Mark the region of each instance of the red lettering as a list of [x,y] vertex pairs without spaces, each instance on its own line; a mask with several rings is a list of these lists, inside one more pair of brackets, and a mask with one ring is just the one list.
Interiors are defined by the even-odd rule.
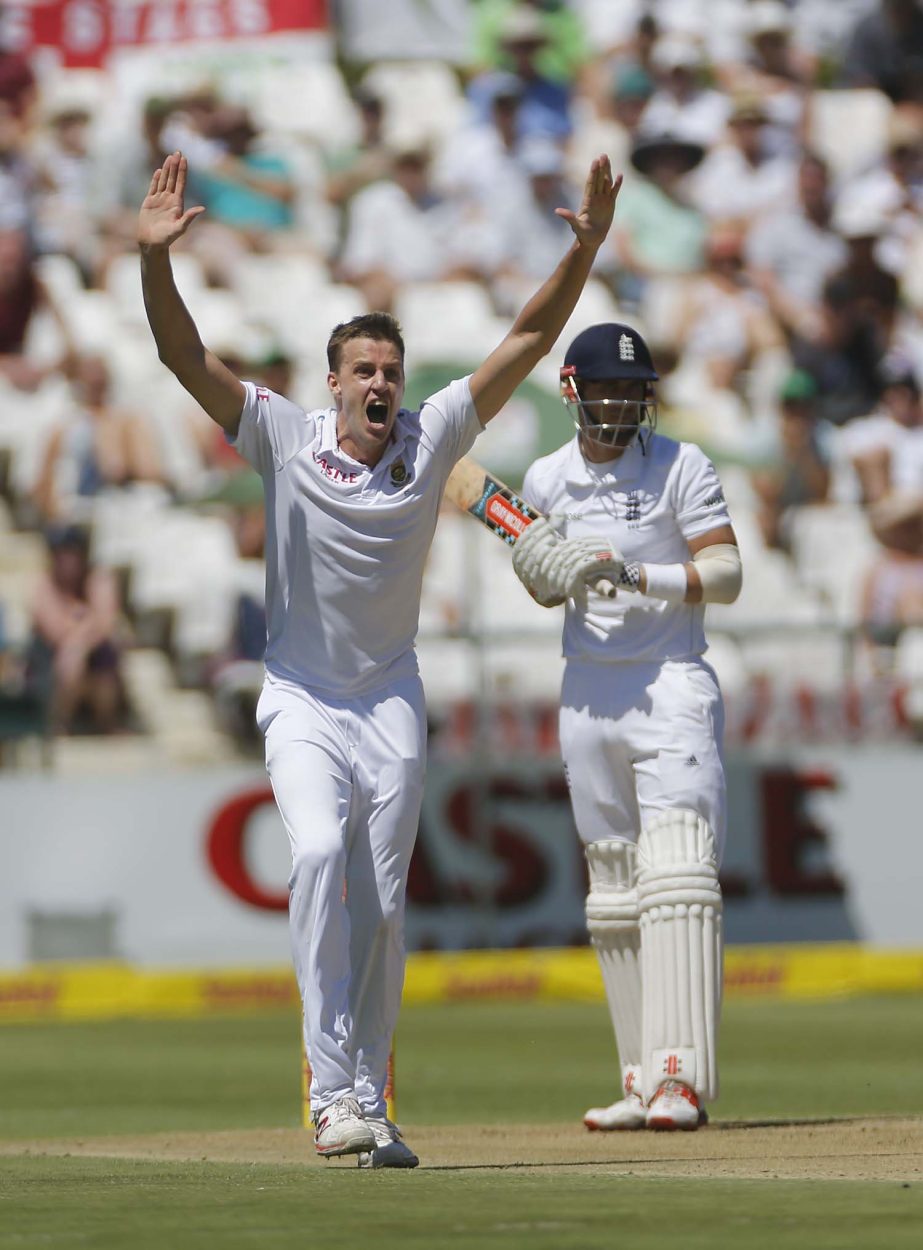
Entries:
[[276,893],[266,890],[253,879],[246,864],[245,849],[248,824],[253,813],[261,807],[274,802],[272,790],[266,786],[246,791],[227,802],[215,815],[207,834],[206,849],[208,860],[216,876],[228,890],[250,906],[272,911],[288,911],[288,892]]
[[812,790],[832,790],[837,788],[835,778],[827,772],[801,772],[785,768],[765,769],[760,780],[762,799],[764,856],[768,884],[775,893],[782,895],[841,895],[845,893],[842,881],[830,870],[810,868],[804,862],[810,854],[827,848],[827,835],[805,812],[806,799]]
[[[524,904],[539,896],[546,885],[548,868],[536,847],[503,821],[493,821],[488,830],[488,844],[490,851],[505,871],[502,879],[490,892],[491,899],[498,905],[510,907]],[[494,799],[513,798],[542,802],[542,797],[526,784],[509,778],[493,778],[480,794],[477,785],[462,785],[449,798],[446,813],[448,822],[461,840],[469,844],[477,840],[477,830],[484,818],[490,816],[490,802]],[[459,893],[469,899],[473,892],[469,883],[460,883]],[[480,801],[483,796],[483,811]]]

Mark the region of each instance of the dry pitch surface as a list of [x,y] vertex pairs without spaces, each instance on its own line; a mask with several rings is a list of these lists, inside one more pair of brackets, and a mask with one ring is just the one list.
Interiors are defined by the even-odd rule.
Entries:
[[[702,1178],[856,1180],[911,1182],[923,1180],[923,1116],[800,1122],[717,1122],[695,1133],[590,1133],[576,1124],[444,1127],[404,1126],[407,1137],[422,1158],[421,1166],[430,1169],[580,1169],[598,1173],[667,1177],[694,1176]],[[0,1156],[76,1156],[146,1160],[297,1165],[326,1168],[356,1168],[352,1159],[324,1161],[316,1157],[309,1133],[288,1128],[242,1131],[161,1133],[144,1136],[0,1142]]]

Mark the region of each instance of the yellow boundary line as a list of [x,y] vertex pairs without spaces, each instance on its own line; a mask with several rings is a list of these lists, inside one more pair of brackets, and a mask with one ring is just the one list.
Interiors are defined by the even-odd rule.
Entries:
[[[198,1016],[297,1007],[297,992],[290,968],[164,970],[109,963],[77,965],[48,964],[0,973],[0,1022]],[[923,992],[923,950],[890,950],[843,944],[731,947],[726,951],[725,992],[727,998],[834,998],[873,993]],[[459,1003],[474,1001],[600,1001],[603,994],[594,953],[588,948],[414,954],[409,958],[403,1002],[410,1004]]]

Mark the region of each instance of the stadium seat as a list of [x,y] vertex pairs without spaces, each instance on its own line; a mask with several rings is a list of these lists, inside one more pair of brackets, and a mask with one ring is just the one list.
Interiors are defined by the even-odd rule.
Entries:
[[[120,318],[126,321],[148,325],[142,295],[140,268],[137,256],[133,252],[114,257],[106,270],[105,289],[111,298]],[[201,265],[192,253],[173,250],[171,254],[171,264],[178,289],[183,298],[188,301],[190,296],[204,288],[205,282]]]
[[58,253],[48,253],[37,258],[34,265],[35,271],[48,291],[55,305],[65,304],[75,293],[84,289],[83,279],[76,264],[69,256]]
[[873,88],[818,90],[811,94],[808,105],[807,145],[827,161],[835,181],[840,181],[866,168],[884,154],[887,146],[887,129],[893,106],[887,96]]
[[858,506],[844,503],[806,506],[793,511],[790,530],[792,555],[801,584],[820,593],[829,607],[835,621],[846,627],[856,625],[858,617],[860,588],[864,575],[879,548],[871,533],[865,513]]
[[232,278],[233,288],[248,318],[265,323],[278,336],[291,336],[293,326],[300,329],[305,310],[319,303],[323,304],[329,283],[325,266],[318,260],[303,254],[294,255],[272,253],[243,256],[234,267]]
[[744,567],[743,590],[734,604],[710,604],[707,610],[708,627],[735,632],[741,630],[773,628],[779,626],[820,624],[829,614],[815,588],[797,586],[791,562],[783,553],[767,550],[747,552],[742,543],[742,556]]
[[581,294],[576,307],[562,330],[559,341],[562,346],[566,344],[579,333],[591,326],[603,322],[623,320],[614,297],[608,287],[600,279],[590,278]]
[[897,675],[923,688],[923,625],[904,628],[899,636],[895,647],[894,660],[894,670]]
[[[258,124],[270,132],[295,135],[331,150],[354,143],[359,135],[358,119],[343,78],[335,62],[311,59],[302,65],[273,66],[253,81],[250,93],[250,107]],[[304,106],[294,106],[294,101],[304,101]]]
[[465,103],[456,75],[445,62],[421,60],[380,62],[363,77],[362,85],[378,93],[383,100],[386,131],[390,142],[396,145],[425,138],[436,144],[457,129],[464,117]]
[[480,283],[470,281],[408,283],[400,288],[395,303],[395,313],[400,322],[415,363],[431,360],[453,360],[461,357],[478,361],[495,347],[507,330],[507,324],[496,318],[488,293]]

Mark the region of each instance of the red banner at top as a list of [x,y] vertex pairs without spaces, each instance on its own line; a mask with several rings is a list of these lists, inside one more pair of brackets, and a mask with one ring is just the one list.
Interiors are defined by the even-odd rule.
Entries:
[[326,30],[328,24],[326,0],[39,0],[38,4],[7,3],[4,7],[3,21],[6,46],[28,54],[40,46],[58,49],[63,65],[73,67],[101,67],[110,54],[123,48],[179,44],[199,40],[244,40],[277,33]]

